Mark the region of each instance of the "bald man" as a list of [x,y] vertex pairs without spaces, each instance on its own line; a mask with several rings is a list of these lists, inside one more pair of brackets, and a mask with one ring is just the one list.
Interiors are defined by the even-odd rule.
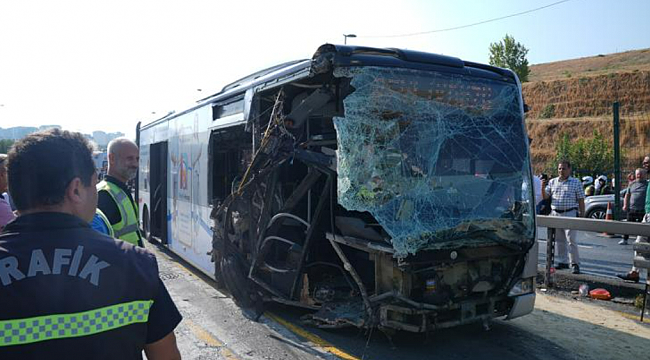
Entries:
[[108,170],[104,180],[97,184],[98,198],[98,207],[108,219],[113,229],[115,238],[125,241],[138,246],[143,246],[142,239],[139,229],[138,207],[132,196],[131,192],[126,183],[134,178],[137,174],[139,161],[139,149],[134,142],[126,138],[118,138],[111,141],[108,145]]

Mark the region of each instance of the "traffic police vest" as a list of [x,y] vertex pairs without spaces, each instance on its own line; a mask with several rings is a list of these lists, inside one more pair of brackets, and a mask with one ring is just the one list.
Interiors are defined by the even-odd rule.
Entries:
[[129,197],[120,187],[113,183],[104,180],[97,184],[97,191],[106,191],[111,197],[115,203],[120,213],[120,221],[112,226],[115,238],[128,242],[136,246],[140,244],[141,238],[138,227],[138,216],[137,209],[131,201]]
[[72,215],[60,213],[38,213],[21,216],[6,228],[0,238],[0,359],[68,358],[73,359],[89,358],[98,359],[139,359],[147,337],[149,312],[160,290],[160,285],[155,257],[146,250],[110,238],[90,228],[86,222]]

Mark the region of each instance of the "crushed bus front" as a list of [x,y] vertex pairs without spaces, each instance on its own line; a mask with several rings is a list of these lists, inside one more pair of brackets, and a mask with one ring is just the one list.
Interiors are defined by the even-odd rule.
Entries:
[[212,257],[216,264],[215,276],[224,283],[242,307],[259,312],[263,301],[274,301],[315,310],[306,321],[322,327],[358,326],[421,332],[500,317],[514,318],[532,312],[537,258],[530,164],[520,85],[512,72],[437,55],[405,51],[323,45],[307,66],[291,65],[293,70],[257,83],[242,96],[250,110],[246,126],[214,132],[210,153],[221,155],[235,166],[219,175],[219,182],[230,189],[223,198],[213,198],[214,239]]

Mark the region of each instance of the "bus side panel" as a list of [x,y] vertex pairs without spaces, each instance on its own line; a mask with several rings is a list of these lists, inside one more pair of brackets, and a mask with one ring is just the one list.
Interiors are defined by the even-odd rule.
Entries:
[[209,218],[210,210],[207,195],[207,174],[209,133],[208,127],[212,120],[212,110],[210,106],[205,106],[170,120],[169,125],[169,167],[168,192],[171,196],[168,200],[168,227],[169,241],[168,245],[171,250],[191,263],[205,273],[212,276],[214,270],[214,266],[208,254],[212,249],[212,232],[210,228],[211,222]]

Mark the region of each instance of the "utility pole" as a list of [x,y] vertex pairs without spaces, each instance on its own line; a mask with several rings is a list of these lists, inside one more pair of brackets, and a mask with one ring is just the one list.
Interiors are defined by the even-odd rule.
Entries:
[[620,217],[620,200],[621,182],[620,159],[620,132],[619,109],[619,101],[613,103],[613,125],[614,147],[614,175],[615,183],[614,185],[615,201],[614,219],[619,221]]

